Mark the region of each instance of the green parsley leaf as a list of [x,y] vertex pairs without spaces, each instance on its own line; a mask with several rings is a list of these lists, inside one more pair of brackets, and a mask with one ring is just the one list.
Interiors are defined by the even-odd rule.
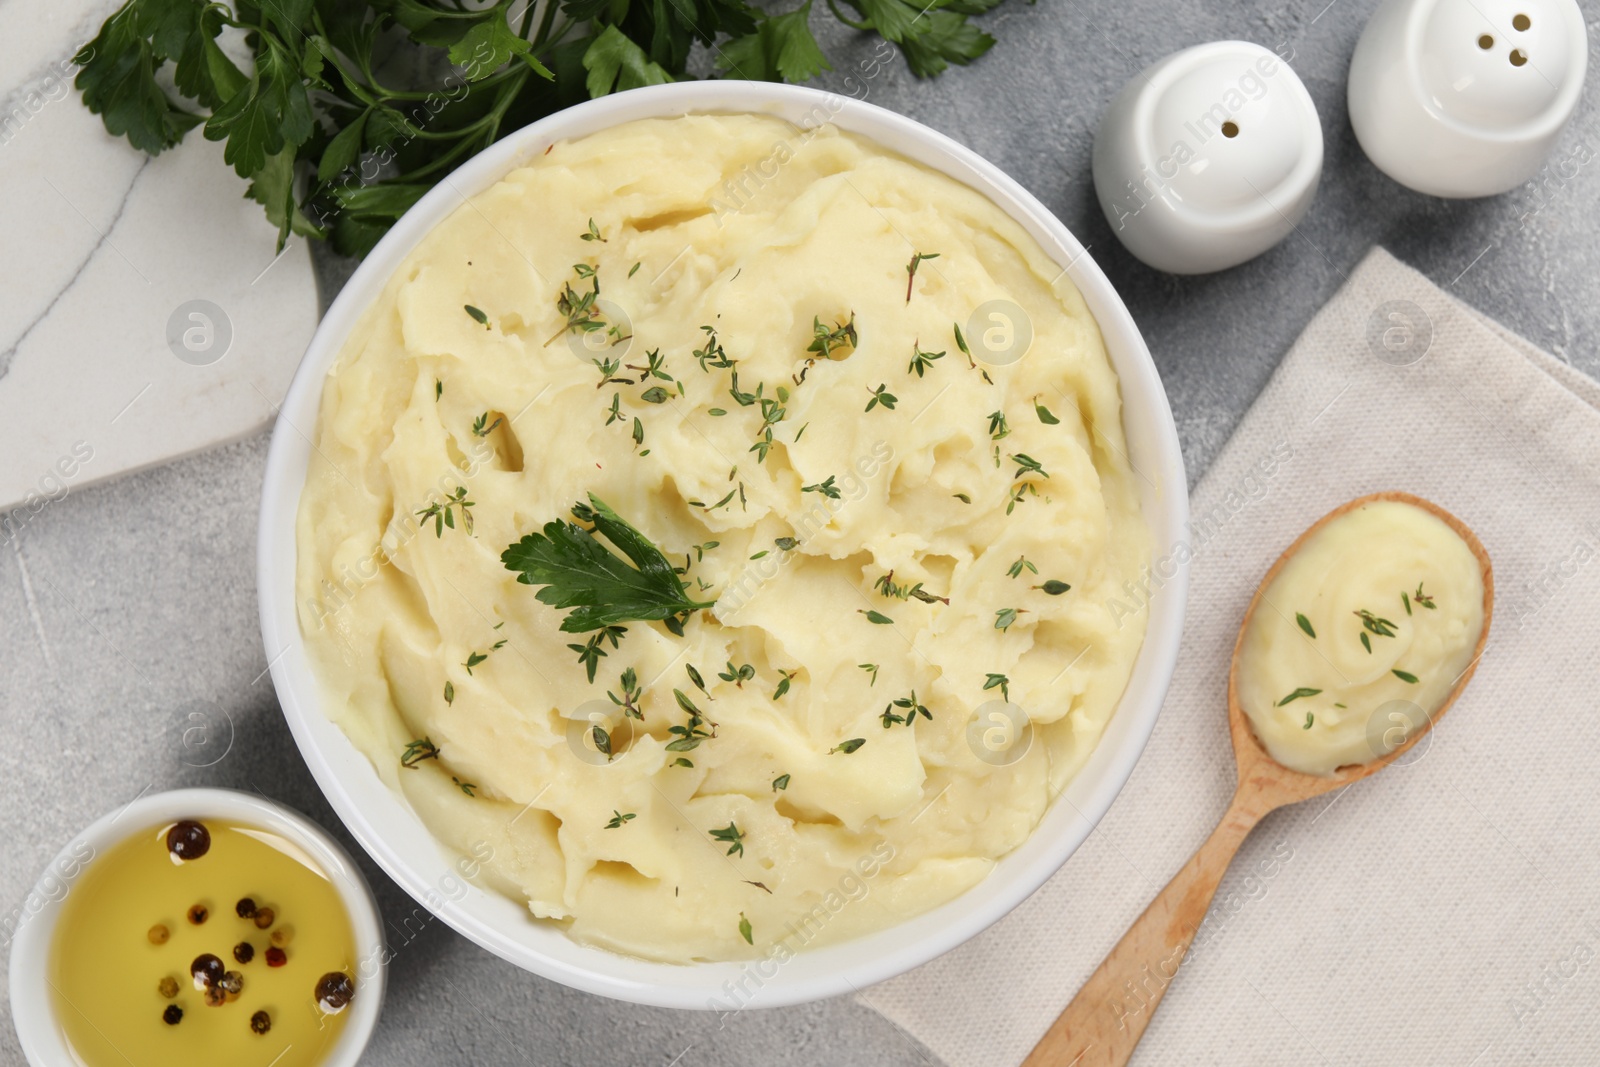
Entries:
[[[501,555],[502,563],[524,584],[541,586],[536,599],[555,608],[572,608],[560,627],[563,632],[582,633],[625,621],[659,620],[681,634],[683,620],[694,611],[713,606],[714,602],[693,601],[685,595],[685,584],[659,549],[592,492],[587,505],[574,505],[573,516],[594,523],[592,531],[573,522],[553,521],[508,547]],[[622,557],[602,546],[593,534],[599,534],[623,553]]]

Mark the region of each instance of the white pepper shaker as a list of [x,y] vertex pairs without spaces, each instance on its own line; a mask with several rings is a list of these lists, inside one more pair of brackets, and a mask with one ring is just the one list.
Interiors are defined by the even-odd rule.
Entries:
[[1481,197],[1507,192],[1533,177],[1544,164],[1579,99],[1588,61],[1585,21],[1575,0],[1385,0],[1368,22],[1353,54],[1348,81],[1348,105],[1354,133],[1373,164],[1397,181],[1420,192],[1451,198]]
[[1313,102],[1301,81],[1280,57],[1261,46],[1243,41],[1220,41],[1186,49],[1158,61],[1121,89],[1102,119],[1093,148],[1093,174],[1097,195],[1114,232],[1133,254],[1152,267],[1181,275],[1223,270],[1257,256],[1287,236],[1310,207],[1319,181],[1323,156],[1322,133]]

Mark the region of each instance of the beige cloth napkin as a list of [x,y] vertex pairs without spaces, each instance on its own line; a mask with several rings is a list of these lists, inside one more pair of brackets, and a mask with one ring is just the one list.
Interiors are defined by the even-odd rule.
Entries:
[[1209,832],[1225,808],[1235,780],[1225,718],[1226,673],[1237,625],[1260,575],[1303,528],[1346,499],[1384,489],[1408,490],[1443,505],[1474,528],[1492,555],[1498,589],[1491,636],[1474,682],[1417,755],[1343,791],[1269,815],[1247,841],[1133,1061],[1138,1065],[1353,1064],[1600,1064],[1600,508],[1600,385],[1454,300],[1382,250],[1374,250],[1302,335],[1193,495],[1196,553],[1182,652],[1161,719],[1130,782],[1089,840],[1057,875],[1006,919],[958,950],[860,996],[955,1067],[1005,1067],[1020,1061],[1125,929]]

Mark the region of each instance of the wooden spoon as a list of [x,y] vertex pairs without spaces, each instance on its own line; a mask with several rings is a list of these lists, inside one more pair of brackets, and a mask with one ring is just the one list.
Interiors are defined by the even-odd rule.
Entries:
[[[1025,1060],[1022,1067],[1120,1067],[1128,1062],[1205,917],[1223,875],[1249,832],[1269,811],[1344,787],[1378,771],[1406,753],[1453,704],[1472,676],[1488,637],[1493,598],[1492,566],[1485,548],[1469,528],[1437,505],[1404,492],[1384,492],[1355,499],[1330,512],[1299,537],[1278,559],[1260,584],[1244,616],[1234,650],[1228,688],[1229,725],[1237,766],[1237,789],[1218,827],[1127,931]],[[1258,740],[1238,699],[1238,675],[1242,640],[1265,590],[1306,541],[1330,521],[1366,503],[1395,500],[1422,508],[1442,519],[1465,541],[1480,563],[1483,582],[1483,628],[1470,663],[1438,710],[1396,749],[1370,762],[1341,767],[1330,777],[1308,775],[1277,764]]]

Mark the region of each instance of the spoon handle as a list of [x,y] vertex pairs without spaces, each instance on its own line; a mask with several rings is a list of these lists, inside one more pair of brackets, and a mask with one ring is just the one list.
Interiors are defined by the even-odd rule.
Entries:
[[1258,796],[1241,787],[1217,828],[1126,932],[1024,1061],[1022,1067],[1121,1067],[1128,1062],[1207,913],[1218,886],[1245,837],[1264,814]]

